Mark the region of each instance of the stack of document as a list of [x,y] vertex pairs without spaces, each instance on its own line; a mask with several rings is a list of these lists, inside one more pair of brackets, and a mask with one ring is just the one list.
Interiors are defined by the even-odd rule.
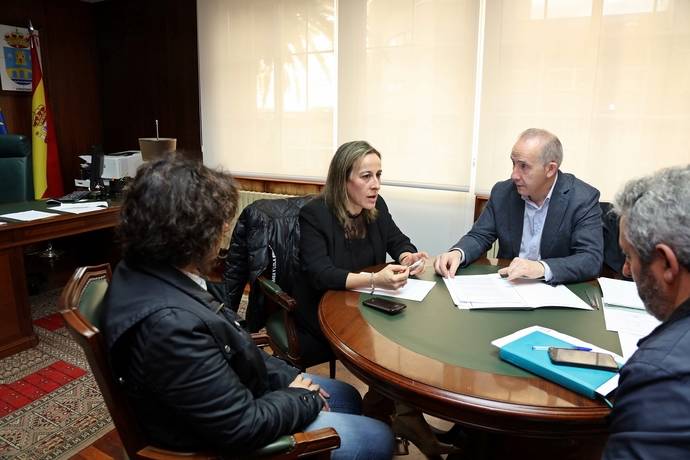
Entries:
[[463,275],[452,278],[442,278],[455,305],[461,309],[523,309],[528,310],[545,307],[561,307],[588,310],[593,310],[591,307],[566,287],[562,285],[552,286],[536,280],[525,280],[511,281],[501,278],[497,273],[485,275]]
[[637,348],[637,342],[648,334],[661,323],[646,311],[644,305],[637,292],[635,282],[604,278],[598,279],[603,293],[604,313],[607,330],[618,332],[623,355],[627,360]]
[[585,347],[594,352],[611,354],[620,366],[623,362],[622,357],[616,354],[576,338],[545,327],[537,326],[531,326],[504,337],[494,340],[492,344],[500,349],[499,356],[504,360],[592,399],[599,397],[603,398],[618,386],[618,373],[606,370],[572,366],[552,363],[548,355],[548,347],[568,348]]

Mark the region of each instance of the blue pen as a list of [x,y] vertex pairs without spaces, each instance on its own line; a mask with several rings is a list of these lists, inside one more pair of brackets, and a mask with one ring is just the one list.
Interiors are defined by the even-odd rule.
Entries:
[[543,346],[532,346],[532,350],[537,350],[546,351],[550,348],[561,348],[574,350],[585,351],[592,351],[592,349],[588,347],[575,346],[567,347],[563,347]]

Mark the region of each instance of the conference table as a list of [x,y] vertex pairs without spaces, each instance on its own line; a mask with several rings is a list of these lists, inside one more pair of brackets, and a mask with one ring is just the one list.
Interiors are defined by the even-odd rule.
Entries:
[[[62,213],[50,218],[23,222],[0,218],[0,244],[0,358],[5,357],[34,346],[39,342],[33,330],[28,298],[24,259],[24,248],[28,245],[39,242],[53,240],[60,237],[80,234],[96,230],[115,227],[119,221],[119,205],[112,203],[109,207],[101,210],[79,214]],[[18,203],[0,204],[0,215],[30,210],[44,211],[48,209],[45,201],[31,201]]]
[[[462,310],[455,307],[442,280],[428,263],[418,278],[437,282],[422,302],[394,299],[408,306],[401,314],[391,316],[361,305],[371,295],[350,291],[328,291],[322,298],[319,309],[320,324],[336,355],[353,374],[388,397],[408,403],[429,414],[460,424],[471,434],[478,458],[545,458],[574,459],[599,458],[607,436],[606,418],[611,410],[603,402],[589,399],[501,360],[491,341],[532,325],[544,326],[581,339],[617,353],[621,352],[617,333],[606,331],[602,309],[578,310],[563,308],[543,308],[532,310]],[[567,286],[588,303],[600,303],[601,295],[597,282],[593,281]],[[502,262],[494,259],[459,270],[459,274],[485,274],[497,271]]]

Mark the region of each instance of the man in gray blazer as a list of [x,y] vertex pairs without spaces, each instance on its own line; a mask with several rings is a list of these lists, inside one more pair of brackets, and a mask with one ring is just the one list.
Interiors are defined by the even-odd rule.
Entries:
[[509,266],[498,271],[512,280],[519,278],[542,279],[551,284],[575,282],[594,278],[600,273],[603,257],[603,244],[601,210],[599,204],[599,191],[572,175],[559,171],[563,156],[562,144],[556,136],[545,130],[531,128],[520,135],[511,152],[513,167],[511,178],[494,185],[486,207],[470,231],[455,244],[450,251],[437,256],[434,265],[436,272],[445,277],[453,277],[459,267],[464,267],[483,255],[497,238],[499,242],[498,258],[513,259]]

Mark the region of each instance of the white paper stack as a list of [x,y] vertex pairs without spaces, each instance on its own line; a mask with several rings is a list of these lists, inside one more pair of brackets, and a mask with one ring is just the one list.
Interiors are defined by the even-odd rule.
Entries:
[[604,314],[607,330],[618,332],[623,356],[627,360],[636,350],[638,341],[653,331],[661,322],[645,311],[644,305],[638,293],[634,282],[601,277],[598,281],[602,289],[604,306]]
[[545,307],[561,307],[588,310],[593,309],[564,285],[552,286],[536,280],[523,280],[511,281],[501,278],[497,273],[485,275],[464,275],[453,278],[442,278],[455,304],[459,309],[523,309],[527,310]]

